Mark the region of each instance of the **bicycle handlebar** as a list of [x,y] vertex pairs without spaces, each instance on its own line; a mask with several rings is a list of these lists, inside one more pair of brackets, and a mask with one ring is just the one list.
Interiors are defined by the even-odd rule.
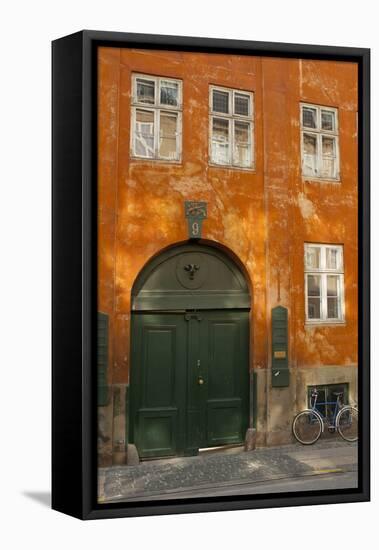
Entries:
[[[312,391],[311,396],[311,400],[310,404],[311,408],[314,408],[316,405],[317,400],[318,396],[318,392],[317,388],[313,388]],[[313,404],[312,402],[313,399]]]

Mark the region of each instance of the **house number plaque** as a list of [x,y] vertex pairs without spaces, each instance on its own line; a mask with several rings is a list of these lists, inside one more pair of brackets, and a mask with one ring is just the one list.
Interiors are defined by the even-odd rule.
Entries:
[[188,235],[190,239],[200,239],[202,235],[202,224],[203,220],[207,218],[207,203],[203,201],[185,201],[185,216],[187,220],[188,224]]

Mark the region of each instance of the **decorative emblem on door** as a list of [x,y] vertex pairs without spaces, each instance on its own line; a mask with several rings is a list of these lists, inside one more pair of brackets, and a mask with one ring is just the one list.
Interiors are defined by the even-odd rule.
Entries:
[[207,279],[209,267],[208,264],[208,260],[205,254],[194,252],[188,252],[179,257],[176,264],[176,277],[181,286],[186,289],[191,290],[201,289]]
[[193,280],[195,276],[195,274],[200,268],[200,266],[192,263],[193,264],[188,264],[184,266],[184,270],[188,272],[190,281],[191,280]]

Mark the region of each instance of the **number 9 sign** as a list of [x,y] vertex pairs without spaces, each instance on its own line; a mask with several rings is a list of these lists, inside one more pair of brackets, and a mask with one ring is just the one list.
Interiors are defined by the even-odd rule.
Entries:
[[193,236],[198,236],[199,232],[199,223],[196,221],[195,220],[192,224],[192,231],[191,231]]

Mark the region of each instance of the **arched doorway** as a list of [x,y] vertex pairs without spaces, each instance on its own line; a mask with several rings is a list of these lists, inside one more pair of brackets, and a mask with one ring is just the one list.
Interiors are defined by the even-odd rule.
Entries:
[[199,448],[241,443],[244,439],[249,417],[249,322],[250,296],[246,280],[240,269],[224,252],[209,246],[197,244],[185,244],[167,250],[147,264],[138,277],[132,289],[131,373],[130,390],[129,441],[135,444],[141,458],[197,454]]

